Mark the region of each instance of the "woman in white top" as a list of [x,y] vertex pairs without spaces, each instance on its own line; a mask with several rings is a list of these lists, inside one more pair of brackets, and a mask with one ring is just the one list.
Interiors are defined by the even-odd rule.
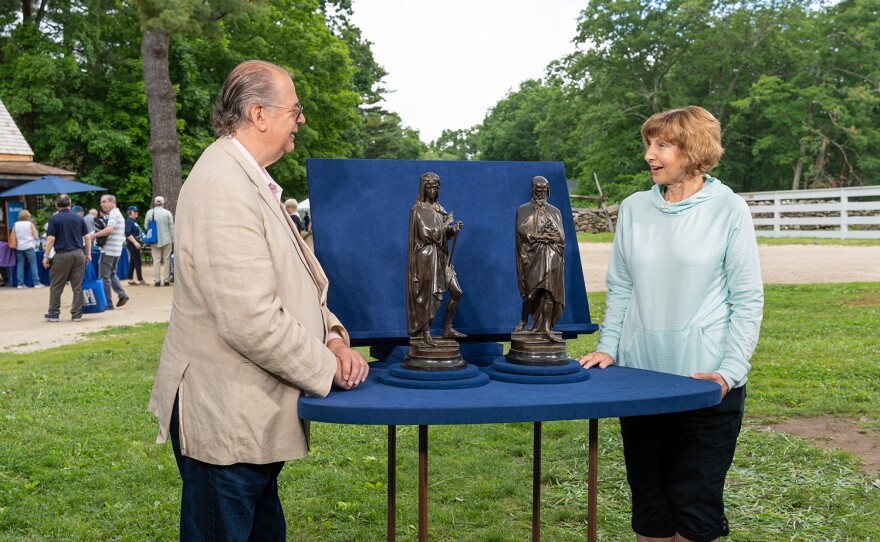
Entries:
[[24,278],[25,260],[26,258],[29,267],[34,287],[41,289],[44,285],[40,282],[37,265],[35,251],[39,238],[35,227],[30,220],[31,214],[26,210],[22,210],[19,214],[18,221],[14,224],[11,234],[15,235],[17,244],[16,248],[17,270],[17,288],[26,288]]

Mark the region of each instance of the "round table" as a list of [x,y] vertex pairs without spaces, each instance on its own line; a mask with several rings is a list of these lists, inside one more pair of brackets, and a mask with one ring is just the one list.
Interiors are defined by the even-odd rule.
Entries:
[[716,383],[651,371],[612,366],[606,369],[590,369],[590,380],[566,384],[519,384],[494,381],[480,388],[444,390],[417,390],[384,385],[377,378],[388,367],[373,362],[368,380],[352,391],[331,391],[326,398],[300,397],[299,416],[305,420],[335,423],[388,426],[388,541],[396,540],[395,502],[396,425],[419,425],[419,542],[427,541],[427,493],[428,425],[534,422],[533,501],[532,540],[540,541],[540,425],[542,421],[589,419],[588,541],[596,541],[596,508],[598,444],[598,418],[657,414],[691,410],[717,405],[721,399],[721,388]]

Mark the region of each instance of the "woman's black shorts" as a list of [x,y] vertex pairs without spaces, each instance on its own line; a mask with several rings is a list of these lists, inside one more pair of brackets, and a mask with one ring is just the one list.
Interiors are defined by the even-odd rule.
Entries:
[[726,475],[731,465],[743,417],[746,393],[745,386],[729,391],[718,406],[692,411],[668,414],[620,418],[628,480],[632,493],[632,527],[635,533],[649,537],[670,537],[677,533],[695,542],[707,542],[728,534],[728,523],[724,512],[723,491]]

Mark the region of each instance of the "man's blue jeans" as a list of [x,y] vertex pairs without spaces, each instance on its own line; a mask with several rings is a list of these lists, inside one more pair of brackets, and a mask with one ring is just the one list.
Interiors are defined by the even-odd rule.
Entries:
[[212,465],[182,455],[180,450],[178,401],[175,400],[171,421],[170,432],[174,453],[183,484],[180,525],[180,542],[220,541],[237,542],[273,542],[286,540],[286,523],[278,494],[277,478],[283,466],[283,462],[261,465],[239,463],[227,466]]
[[16,250],[17,264],[17,284],[21,285],[25,285],[25,276],[24,274],[25,264],[26,259],[29,267],[34,287],[35,286],[40,283],[35,253],[35,249],[31,248],[26,250]]

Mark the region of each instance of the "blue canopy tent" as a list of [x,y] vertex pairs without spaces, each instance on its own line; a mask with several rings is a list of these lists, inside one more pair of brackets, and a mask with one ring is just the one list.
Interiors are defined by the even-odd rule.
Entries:
[[0,193],[0,197],[9,197],[33,195],[58,194],[105,190],[107,188],[65,179],[55,176],[49,175],[23,184]]

